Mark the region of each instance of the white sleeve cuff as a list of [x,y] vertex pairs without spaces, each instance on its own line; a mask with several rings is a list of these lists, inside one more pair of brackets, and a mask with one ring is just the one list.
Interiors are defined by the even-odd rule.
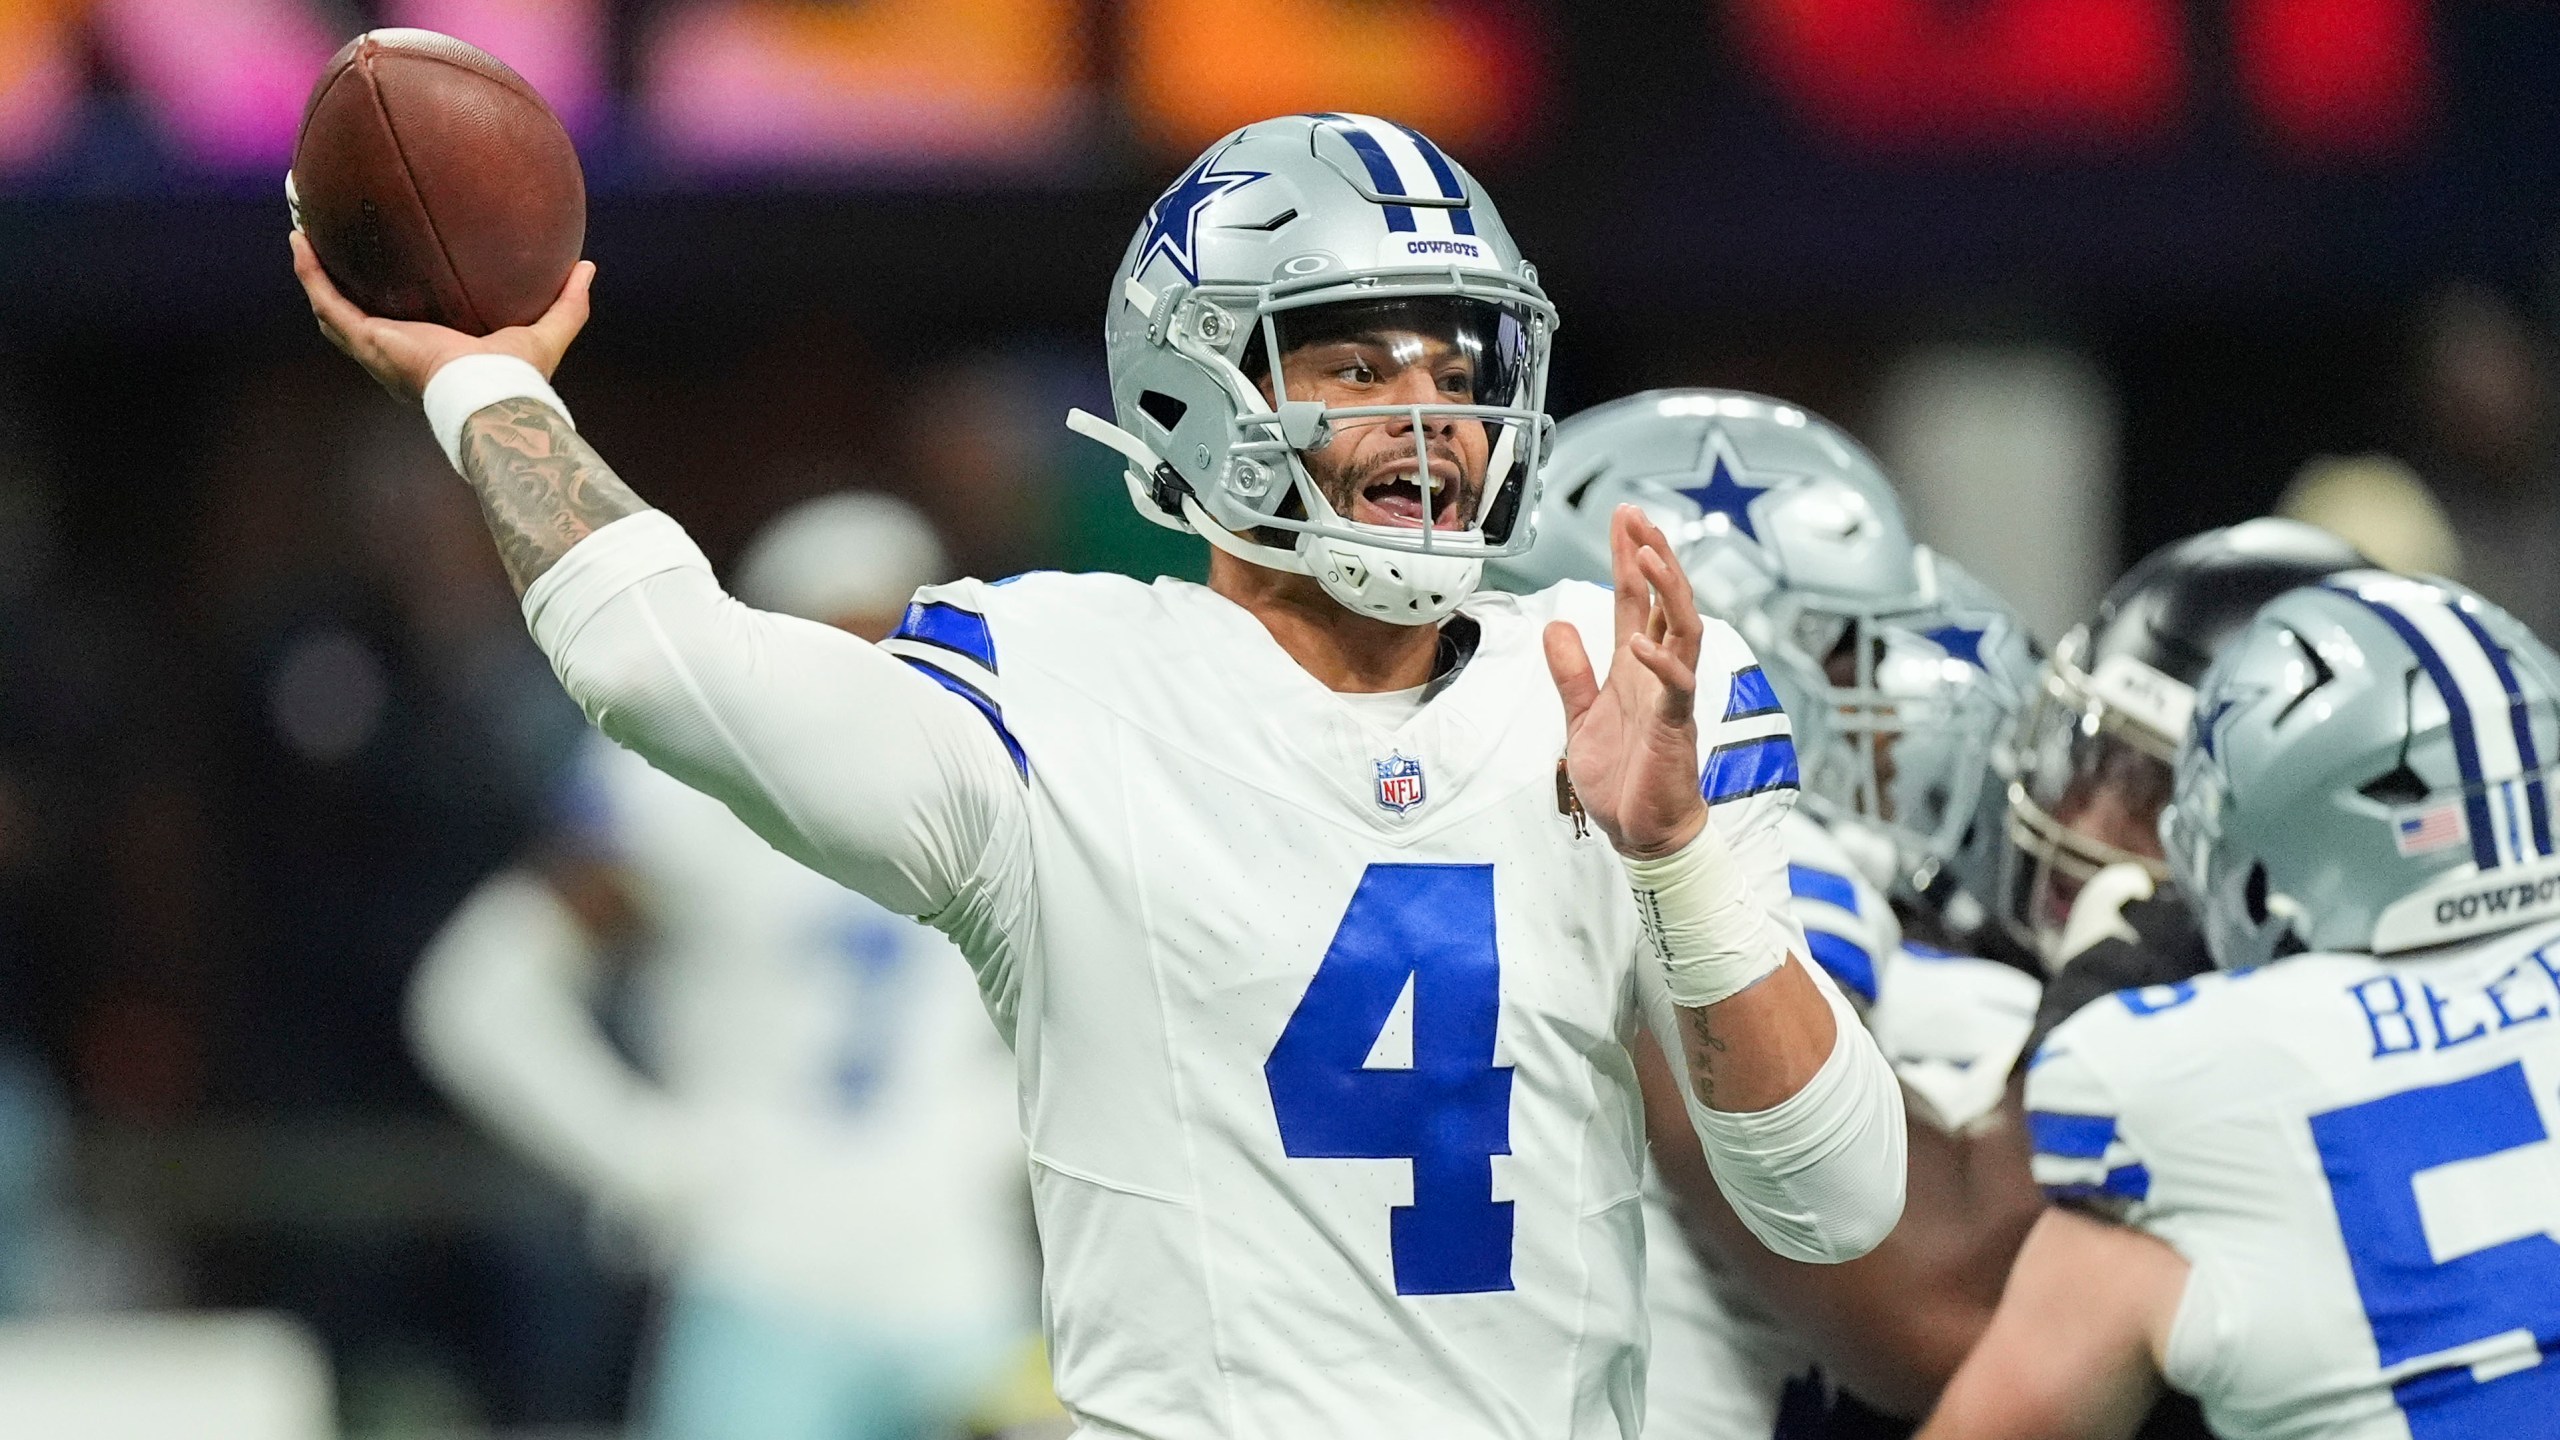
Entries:
[[1906,1190],[1906,1133],[1900,1084],[1875,1042],[1834,987],[1817,975],[1835,1016],[1835,1047],[1821,1068],[1796,1094],[1763,1111],[1734,1113],[1713,1110],[1691,1099],[1688,1108],[1719,1187],[1747,1227],[1775,1254],[1806,1263],[1837,1263],[1856,1258],[1879,1244],[1899,1221]]
[[438,443],[458,474],[461,470],[460,445],[463,428],[473,413],[506,399],[535,398],[556,412],[575,430],[575,421],[556,392],[535,366],[514,356],[482,353],[459,357],[441,366],[430,379],[422,395],[423,408]]

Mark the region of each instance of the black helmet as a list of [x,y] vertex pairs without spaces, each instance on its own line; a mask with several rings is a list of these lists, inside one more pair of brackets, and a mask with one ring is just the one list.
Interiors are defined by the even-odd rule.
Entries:
[[2016,773],[2009,790],[2009,840],[2001,882],[2004,921],[2015,938],[2051,959],[2072,899],[2091,874],[2111,863],[2138,862],[2163,886],[2168,879],[2157,836],[2158,816],[2172,794],[2172,765],[2194,707],[2194,688],[2221,648],[2244,631],[2262,605],[2292,588],[2371,563],[2344,541],[2318,528],[2286,519],[2263,518],[2173,541],[2140,561],[2105,595],[2093,620],[2067,634],[2046,663],[2015,752]]

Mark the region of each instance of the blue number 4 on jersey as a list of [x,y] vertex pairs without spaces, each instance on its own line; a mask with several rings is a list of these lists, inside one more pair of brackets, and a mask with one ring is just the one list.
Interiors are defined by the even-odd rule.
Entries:
[[[1295,1158],[1409,1159],[1413,1164],[1413,1204],[1391,1210],[1390,1234],[1395,1290],[1412,1296],[1512,1289],[1513,1202],[1492,1200],[1492,1155],[1509,1153],[1511,1068],[1493,1064],[1501,979],[1494,930],[1492,865],[1376,864],[1366,869],[1329,947],[1264,1066],[1285,1154]],[[1409,982],[1412,992],[1412,1066],[1370,1069],[1368,1059]]]

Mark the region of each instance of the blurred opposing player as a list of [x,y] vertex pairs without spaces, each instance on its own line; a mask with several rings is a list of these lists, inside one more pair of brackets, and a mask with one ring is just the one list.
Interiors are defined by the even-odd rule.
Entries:
[[2458,587],[2357,570],[2273,600],[2205,675],[2165,830],[2170,867],[2224,972],[2124,993],[2083,1010],[2053,1034],[2027,1078],[2040,1181],[2071,1209],[2048,1212],[2020,1256],[1997,1318],[1924,1433],[1933,1440],[2127,1436],[2163,1381],[2198,1397],[2217,1436],[2368,1440],[2551,1435],[2560,1418],[2560,1042],[2560,848],[2549,758],[2560,753],[2560,660],[2510,617]]
[[2037,1018],[2035,1043],[2076,1010],[2119,989],[2183,981],[2212,967],[2190,909],[2170,891],[2157,822],[2170,797],[2171,765],[2194,708],[2194,687],[2220,651],[2245,630],[2262,605],[2288,590],[2363,564],[2355,550],[2326,532],[2288,519],[2258,519],[2179,540],[2148,555],[2109,589],[2092,620],[2066,636],[2044,668],[2017,750],[2000,884],[2002,922],[2053,971]]
[[[486,881],[437,938],[412,985],[411,1025],[419,1055],[456,1100],[663,1248],[674,1296],[646,1402],[650,1433],[676,1440],[814,1440],[947,1435],[1031,1330],[1034,1283],[1010,1062],[948,940],[783,857],[712,801],[597,736],[578,762],[545,859]],[[743,561],[738,590],[761,606],[876,638],[895,626],[908,592],[945,576],[940,543],[913,509],[883,497],[845,493],[808,502],[774,521]],[[633,952],[648,1073],[633,1071],[610,1042],[595,1008],[610,955]]]
[[[1901,1229],[1874,1255],[1824,1274],[1769,1262],[1744,1245],[1682,1125],[1655,1125],[1654,1157],[1662,1173],[1647,1212],[1655,1342],[1649,1434],[1712,1439],[1793,1434],[1828,1407],[1826,1375],[1913,1416],[1923,1412],[1996,1301],[1999,1268],[2036,1208],[2020,1138],[1992,1115],[2036,1000],[2036,981],[2012,967],[1906,942],[1887,885],[1917,917],[1946,932],[1932,897],[1963,896],[1978,916],[2001,793],[1992,758],[2013,727],[2034,662],[2016,616],[1976,581],[1910,538],[1896,496],[1870,457],[1840,430],[1796,407],[1740,392],[1678,389],[1626,397],[1563,421],[1537,547],[1494,571],[1501,583],[1526,590],[1566,577],[1606,576],[1606,518],[1618,504],[1638,504],[1662,524],[1706,609],[1742,631],[1764,667],[1731,704],[1737,713],[1783,705],[1792,720],[1805,795],[1785,826],[1794,909],[1814,955],[1858,1002],[1908,1089],[1913,1195]],[[1656,1120],[1678,1118],[1667,1070],[1655,1070]],[[1693,1245],[1681,1222],[1706,1233]]]
[[1075,420],[1123,453],[1140,513],[1213,544],[1209,586],[1055,574],[926,589],[886,647],[745,608],[722,594],[678,526],[644,506],[573,431],[543,378],[584,318],[581,280],[540,327],[484,340],[364,318],[337,296],[297,238],[297,267],[326,329],[398,394],[416,394],[488,512],[536,634],[570,690],[608,733],[729,804],[782,850],[955,938],[1019,1055],[1058,1391],[1089,1433],[1161,1437],[1633,1436],[1642,1422],[1642,1113],[1629,1042],[1646,1017],[1683,1053],[1705,1151],[1754,1234],[1799,1260],[1841,1261],[1874,1245],[1901,1210],[1903,1118],[1890,1070],[1831,984],[1800,955],[1776,830],[1794,793],[1783,715],[1723,716],[1751,656],[1729,627],[1703,621],[1659,531],[1631,508],[1614,520],[1613,595],[1579,584],[1520,599],[1474,595],[1482,561],[1525,549],[1550,425],[1540,406],[1555,315],[1481,190],[1425,137],[1369,117],[1316,114],[1256,124],[1214,145],[1154,205],[1105,295],[1116,422]]

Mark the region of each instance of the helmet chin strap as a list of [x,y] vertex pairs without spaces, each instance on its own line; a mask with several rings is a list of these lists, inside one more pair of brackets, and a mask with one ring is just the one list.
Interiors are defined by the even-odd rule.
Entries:
[[1211,517],[1193,496],[1185,495],[1182,501],[1183,512],[1192,529],[1216,548],[1236,558],[1263,568],[1287,573],[1313,575],[1301,550],[1269,546],[1228,530]]
[[1347,610],[1394,624],[1416,626],[1435,623],[1447,617],[1478,587],[1483,563],[1476,558],[1408,553],[1311,534],[1301,534],[1295,548],[1285,550],[1256,542],[1223,528],[1194,499],[1186,496],[1183,510],[1192,527],[1215,547],[1239,559],[1272,570],[1309,576]]

